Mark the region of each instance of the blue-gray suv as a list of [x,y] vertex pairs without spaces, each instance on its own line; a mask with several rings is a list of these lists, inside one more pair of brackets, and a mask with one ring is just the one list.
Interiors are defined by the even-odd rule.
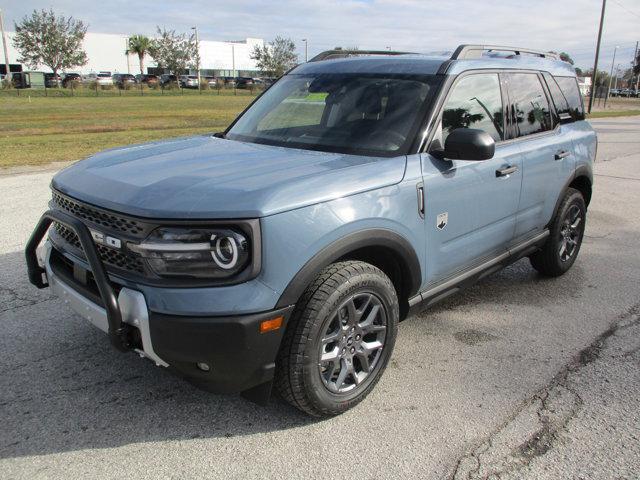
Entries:
[[71,166],[53,177],[51,202],[28,243],[26,253],[30,281],[39,288],[50,286],[73,310],[104,331],[118,350],[135,352],[214,392],[240,392],[253,401],[266,402],[273,388],[288,402],[313,416],[337,415],[361,401],[374,387],[391,358],[399,321],[524,256],[541,275],[560,276],[573,266],[581,245],[592,188],[597,139],[585,117],[574,69],[551,53],[503,47],[463,45],[447,58],[390,52],[328,51],[290,71],[253,102],[225,132],[107,150]]

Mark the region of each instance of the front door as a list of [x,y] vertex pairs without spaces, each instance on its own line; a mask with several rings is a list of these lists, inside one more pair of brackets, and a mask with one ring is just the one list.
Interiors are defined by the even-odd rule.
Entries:
[[509,242],[513,239],[522,179],[522,155],[519,147],[512,143],[505,143],[504,117],[501,82],[498,73],[473,73],[460,77],[452,86],[442,109],[435,137],[430,147],[430,151],[441,149],[449,133],[457,128],[469,128],[482,129],[491,135],[497,143],[494,158],[483,161],[469,161],[440,159],[429,153],[423,154],[422,159],[425,199],[424,209],[427,246],[427,283],[435,283],[490,257],[504,252]]

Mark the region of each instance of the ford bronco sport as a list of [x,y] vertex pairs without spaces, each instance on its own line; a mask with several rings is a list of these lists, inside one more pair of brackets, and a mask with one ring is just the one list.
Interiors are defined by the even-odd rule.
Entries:
[[380,379],[393,350],[399,321],[524,256],[541,275],[560,276],[574,264],[580,248],[592,189],[596,136],[585,118],[574,69],[551,53],[503,47],[462,45],[448,58],[389,52],[327,52],[293,69],[253,102],[225,132],[119,148],[99,153],[56,174],[52,181],[52,200],[25,248],[30,282],[41,288],[48,286],[73,309],[107,334],[117,350],[134,351],[214,392],[240,392],[257,402],[268,400],[272,387],[294,406],[314,416],[337,415],[361,401]]

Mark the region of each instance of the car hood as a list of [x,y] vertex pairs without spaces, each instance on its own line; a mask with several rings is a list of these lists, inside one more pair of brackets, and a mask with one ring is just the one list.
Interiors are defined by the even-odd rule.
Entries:
[[397,183],[403,179],[407,157],[386,158],[349,155],[270,146],[233,141],[209,136],[198,136],[107,150],[70,166],[57,174],[52,181],[53,188],[74,198],[101,207],[136,216],[154,218],[252,218],[265,216]]

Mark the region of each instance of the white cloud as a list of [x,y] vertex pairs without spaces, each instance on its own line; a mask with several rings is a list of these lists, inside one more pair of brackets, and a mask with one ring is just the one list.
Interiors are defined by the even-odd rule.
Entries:
[[[601,1],[597,0],[484,0],[435,1],[431,0],[285,0],[270,2],[251,0],[236,0],[228,2],[212,2],[208,0],[188,0],[161,2],[115,0],[99,2],[79,2],[75,0],[56,0],[54,8],[57,12],[86,20],[94,32],[154,34],[156,24],[184,31],[197,24],[203,39],[239,39],[249,36],[271,39],[277,35],[292,37],[302,51],[302,38],[308,38],[310,55],[338,45],[382,49],[388,46],[396,50],[427,51],[451,50],[461,43],[507,44],[533,48],[569,51],[580,66],[589,66],[593,60]],[[609,68],[614,44],[620,46],[617,63],[628,64],[633,54],[640,17],[640,7],[635,0],[620,0],[608,4],[602,52],[602,68]],[[21,1],[11,0],[5,8],[7,20],[17,20],[35,8],[50,8],[50,0]]]

